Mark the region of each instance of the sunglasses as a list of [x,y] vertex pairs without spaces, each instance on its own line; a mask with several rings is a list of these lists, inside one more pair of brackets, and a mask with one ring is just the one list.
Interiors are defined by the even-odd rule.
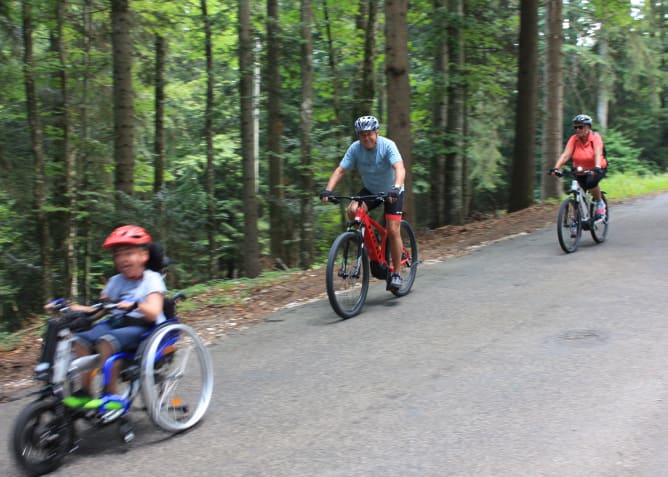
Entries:
[[574,130],[579,130],[584,128],[584,125],[576,125],[578,126],[574,126]]

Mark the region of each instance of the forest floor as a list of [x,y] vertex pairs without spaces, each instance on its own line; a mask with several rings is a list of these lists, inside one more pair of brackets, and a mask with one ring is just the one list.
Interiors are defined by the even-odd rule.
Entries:
[[[226,305],[210,304],[215,302],[215,292],[207,292],[188,299],[200,303],[196,311],[180,313],[181,319],[193,327],[209,343],[223,339],[227,334],[242,330],[265,319],[275,311],[300,305],[309,301],[326,298],[324,268],[290,273],[268,285],[265,281],[255,289],[247,283],[225,293],[237,294],[245,299],[237,300],[242,304]],[[461,226],[445,226],[437,229],[416,231],[421,262],[438,262],[465,255],[480,247],[505,238],[538,230],[555,222],[559,204],[534,205],[533,207],[517,212],[470,222]],[[0,402],[13,399],[35,383],[32,378],[32,370],[37,360],[40,344],[37,333],[24,333],[24,338],[7,349],[0,349]],[[35,329],[39,329],[40,323],[36,320]],[[555,233],[555,247],[557,242]]]

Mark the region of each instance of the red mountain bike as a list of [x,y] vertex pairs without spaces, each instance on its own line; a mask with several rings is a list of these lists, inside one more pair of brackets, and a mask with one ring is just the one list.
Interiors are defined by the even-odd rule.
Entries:
[[[402,220],[400,226],[402,245],[401,267],[396,272],[401,274],[403,280],[401,288],[396,289],[389,287],[391,278],[390,267],[391,262],[386,229],[366,212],[363,207],[358,207],[354,220],[348,224],[348,229],[335,239],[330,249],[326,269],[326,284],[328,297],[333,310],[342,318],[349,318],[358,314],[364,305],[368,291],[370,274],[378,279],[386,281],[386,288],[399,298],[409,293],[416,277],[418,262],[418,250],[416,238],[409,222]],[[387,200],[387,192],[374,195],[364,196],[329,196],[329,202],[337,203],[343,199],[360,202],[371,199]]]

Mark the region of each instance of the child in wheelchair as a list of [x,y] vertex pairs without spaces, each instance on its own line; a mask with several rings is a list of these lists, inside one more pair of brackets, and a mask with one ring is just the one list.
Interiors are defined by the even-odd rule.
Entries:
[[[166,286],[160,273],[147,267],[152,258],[149,249],[153,239],[143,228],[133,225],[126,225],[115,229],[106,239],[102,247],[111,249],[114,263],[119,273],[111,277],[102,292],[102,299],[106,301],[117,302],[109,318],[101,321],[88,330],[76,333],[73,343],[73,351],[78,358],[95,353],[99,353],[99,363],[103,363],[112,355],[119,352],[132,352],[136,350],[142,337],[149,328],[165,321],[164,305]],[[91,373],[83,373],[81,377],[81,388],[63,400],[64,404],[69,407],[95,408],[99,405],[93,397],[91,391]],[[112,370],[111,378],[103,392],[107,394],[116,394],[120,371],[120,363],[116,362]],[[73,313],[88,314],[94,320],[102,315],[104,311],[97,313],[94,307],[75,304],[68,306]]]

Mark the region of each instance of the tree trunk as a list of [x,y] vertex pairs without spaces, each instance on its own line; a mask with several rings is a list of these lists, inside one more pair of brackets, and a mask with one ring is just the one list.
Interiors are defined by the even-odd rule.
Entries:
[[45,176],[44,172],[45,160],[43,146],[43,133],[41,121],[38,112],[37,98],[34,73],[32,14],[30,2],[25,0],[22,3],[22,16],[24,49],[23,70],[26,93],[27,116],[30,130],[32,153],[34,160],[34,167],[35,179],[33,196],[37,227],[37,236],[40,249],[42,280],[41,292],[43,301],[53,298],[52,268],[50,242],[50,234],[47,216],[45,212],[46,196]]
[[388,137],[395,141],[402,156],[406,172],[404,203],[404,212],[410,221],[415,215],[413,200],[411,165],[410,101],[407,12],[408,0],[385,0],[386,21],[385,26],[386,48],[386,71],[388,104],[387,108],[388,124]]
[[213,140],[214,130],[213,126],[214,104],[214,76],[211,25],[207,10],[207,0],[201,0],[201,7],[205,33],[205,51],[207,70],[206,105],[205,114],[205,126],[204,130],[207,162],[206,173],[207,219],[208,254],[209,260],[208,265],[210,278],[216,278],[218,274],[218,258],[216,240],[217,231],[215,187],[215,170]]
[[512,212],[529,207],[533,202],[535,137],[536,127],[537,70],[537,0],[521,0],[521,19],[519,45],[518,91],[515,121],[515,134],[510,196],[508,211]]
[[269,169],[269,188],[270,242],[271,256],[284,262],[287,258],[284,248],[284,241],[286,237],[285,216],[283,212],[285,197],[283,178],[282,140],[283,124],[281,113],[281,77],[280,73],[281,55],[281,44],[278,0],[267,0],[267,7],[267,123],[267,142]]
[[604,132],[607,128],[608,116],[609,98],[612,80],[611,81],[608,63],[608,49],[607,26],[603,20],[600,31],[599,42],[600,70],[599,79],[597,101],[597,111],[596,113],[600,129]]
[[562,35],[563,30],[562,5],[562,0],[547,0],[546,4],[545,65],[545,106],[543,126],[542,154],[543,158],[542,171],[542,200],[552,198],[557,199],[561,197],[561,182],[558,178],[543,174],[553,166],[562,151],[563,141],[563,74]]
[[167,39],[160,34],[155,34],[155,68],[154,91],[155,121],[154,119],[154,178],[153,191],[155,203],[155,212],[158,228],[155,232],[159,239],[165,237],[165,231],[164,216],[165,210],[164,206],[165,202],[164,192],[165,184],[166,156],[165,107],[165,95],[166,77],[165,73],[167,49]]
[[464,155],[464,91],[465,76],[463,33],[462,29],[463,19],[463,0],[449,0],[450,21],[448,28],[449,57],[451,64],[448,86],[448,109],[446,149],[446,191],[448,200],[446,206],[446,223],[460,225],[464,223],[463,209],[464,187],[463,167]]
[[[82,97],[80,112],[81,134],[81,142],[85,146],[79,150],[82,155],[80,160],[83,164],[81,176],[81,190],[86,191],[91,190],[91,178],[95,170],[93,155],[88,146],[89,142],[88,111],[91,72],[90,69],[92,25],[92,0],[85,0],[83,6],[82,17],[83,29],[83,69],[81,93]],[[84,215],[81,220],[79,231],[79,236],[83,246],[81,271],[82,269],[82,282],[83,288],[80,299],[83,304],[91,300],[91,240],[90,235],[92,222],[90,216]],[[85,210],[86,205],[85,198],[81,207]]]
[[66,208],[64,216],[65,283],[69,283],[68,296],[74,299],[79,299],[78,280],[78,267],[75,246],[76,234],[77,198],[76,175],[76,158],[72,142],[71,133],[70,104],[68,90],[68,70],[65,40],[63,34],[67,3],[66,0],[58,0],[56,7],[56,18],[57,22],[56,41],[59,59],[59,71],[61,102],[62,147],[65,169],[64,173],[65,199]]
[[[337,58],[331,27],[328,4],[327,0],[323,0],[323,5],[326,29],[326,35],[328,47],[330,70],[331,68],[333,96],[333,104],[336,124],[339,125],[346,123],[342,117],[341,104],[340,79],[338,75]],[[346,139],[349,135],[337,130],[336,139],[336,145],[335,150],[338,151],[342,150]],[[345,206],[342,202],[339,206],[340,216],[340,221],[343,225],[347,219]],[[333,167],[337,167],[340,162],[341,156],[336,154],[333,158]],[[344,175],[344,185],[346,182],[346,178]]]
[[254,74],[253,65],[253,40],[251,34],[250,0],[239,0],[239,60],[240,72],[241,130],[241,138],[243,169],[243,194],[244,232],[243,249],[245,275],[252,278],[257,276],[260,272],[259,259],[259,247],[257,217],[256,177],[253,109]]
[[[361,9],[358,21],[358,25],[363,25],[362,29],[364,36],[364,53],[363,60],[360,71],[360,77],[356,83],[358,86],[355,90],[355,97],[353,103],[353,120],[360,116],[375,114],[373,110],[373,105],[375,97],[375,85],[374,62],[376,58],[376,39],[378,0],[367,0],[365,8]],[[362,16],[366,13],[366,17]]]
[[[444,144],[447,124],[447,91],[448,69],[448,37],[443,33],[447,31],[447,7],[446,0],[433,0],[434,13],[432,19],[435,31],[433,40],[434,44],[433,73],[431,140],[433,144]],[[429,226],[434,229],[445,224],[446,211],[446,159],[444,151],[440,148],[435,148],[430,161],[430,172],[431,181]]]
[[310,268],[313,262],[314,240],[314,216],[313,205],[314,185],[311,154],[313,87],[313,63],[312,59],[313,53],[312,26],[313,18],[311,0],[301,0],[301,69],[302,99],[300,111],[300,141],[302,192],[301,190],[300,251],[300,267],[304,269]]
[[116,191],[132,196],[134,191],[134,120],[132,74],[132,46],[130,34],[131,15],[129,5],[129,0],[111,0],[111,12],[113,59],[114,140],[115,172],[115,187]]

